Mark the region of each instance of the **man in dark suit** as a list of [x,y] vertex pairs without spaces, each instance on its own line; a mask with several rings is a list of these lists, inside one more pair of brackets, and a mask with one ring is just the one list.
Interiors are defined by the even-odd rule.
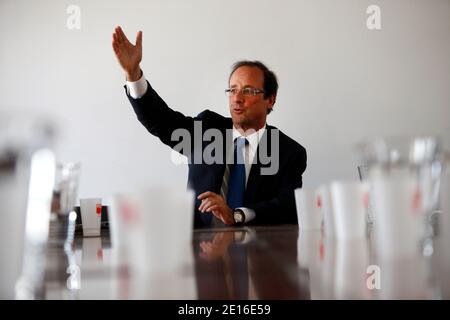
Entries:
[[[194,221],[194,227],[204,227],[246,224],[270,224],[297,223],[294,189],[302,187],[302,175],[306,167],[306,151],[302,146],[274,127],[266,124],[266,116],[271,112],[276,99],[278,84],[275,74],[259,61],[240,61],[234,65],[229,78],[229,87],[226,91],[228,95],[231,118],[224,117],[207,109],[195,117],[188,117],[169,108],[144,77],[139,65],[142,57],[142,32],[138,32],[135,46],[130,43],[120,27],[117,27],[113,35],[112,45],[117,58],[126,75],[127,81],[125,88],[128,97],[140,122],[164,143],[187,157],[189,165],[188,186],[194,190],[197,197]],[[180,143],[180,137],[185,139]]]

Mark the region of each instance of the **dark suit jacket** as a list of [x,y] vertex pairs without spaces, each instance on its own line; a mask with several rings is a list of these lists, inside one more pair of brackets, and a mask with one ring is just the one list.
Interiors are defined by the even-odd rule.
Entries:
[[[276,156],[270,153],[272,143],[272,130],[276,130],[279,135],[279,167],[277,173],[270,175],[261,175],[261,169],[272,165],[260,160],[258,151],[254,157],[258,157],[256,163],[252,164],[246,187],[243,206],[255,210],[255,218],[249,223],[255,225],[282,224],[297,224],[297,216],[295,204],[294,189],[302,187],[302,175],[306,168],[306,150],[299,144],[274,127],[268,125],[264,134],[267,139],[270,158]],[[226,131],[230,132],[233,126],[231,118],[224,117],[207,109],[194,118],[186,116],[179,112],[170,109],[148,83],[148,89],[145,95],[138,100],[128,96],[139,121],[145,126],[150,133],[156,136],[165,144],[173,148],[178,145],[181,141],[171,139],[173,131],[181,128],[189,132],[191,137],[199,133],[201,123],[201,137],[207,129],[216,129],[226,137]],[[225,168],[225,160],[219,163],[207,164],[201,159],[200,164],[195,161],[196,153],[201,155],[206,146],[212,142],[203,141],[198,143],[193,142],[190,149],[181,152],[188,157],[189,167],[188,184],[195,192],[196,196],[206,191],[210,191],[220,194]],[[211,227],[211,214],[202,214],[197,209],[201,203],[197,199],[195,204],[194,227]],[[224,142],[224,156],[228,147]],[[258,148],[260,149],[261,141]]]

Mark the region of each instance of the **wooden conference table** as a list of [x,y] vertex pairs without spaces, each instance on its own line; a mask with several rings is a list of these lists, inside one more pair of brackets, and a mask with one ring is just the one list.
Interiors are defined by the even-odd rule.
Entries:
[[103,229],[101,237],[87,239],[78,234],[72,246],[65,246],[51,238],[46,251],[46,263],[44,279],[37,298],[46,299],[261,299],[450,299],[450,248],[446,241],[439,239],[435,241],[434,253],[428,257],[421,256],[384,262],[377,261],[373,253],[371,240],[341,241],[325,238],[320,231],[300,232],[297,226],[282,226],[195,230],[193,236],[191,260],[176,272],[142,273],[133,271],[126,257],[126,253],[111,246],[109,232]]

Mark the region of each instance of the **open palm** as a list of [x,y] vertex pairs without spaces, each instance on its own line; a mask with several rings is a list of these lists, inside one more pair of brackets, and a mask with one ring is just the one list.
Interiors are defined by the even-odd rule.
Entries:
[[134,78],[140,73],[140,69],[139,64],[142,58],[142,33],[140,30],[137,34],[136,40],[136,44],[134,45],[129,41],[120,27],[116,27],[113,35],[113,39],[112,44],[114,51],[119,63],[128,76],[126,77],[132,76],[130,77]]

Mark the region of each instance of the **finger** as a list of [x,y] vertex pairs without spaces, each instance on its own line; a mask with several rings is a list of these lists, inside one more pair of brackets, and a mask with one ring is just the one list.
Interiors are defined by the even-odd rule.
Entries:
[[223,222],[225,224],[230,224],[228,223],[227,223],[226,219],[222,214],[220,210],[221,209],[215,208],[217,209],[213,209],[212,212],[216,218],[217,218]]
[[212,200],[210,199],[205,199],[207,200],[203,200],[201,205],[200,206],[201,209],[200,210],[201,212],[205,212],[206,211],[205,209],[212,205]]
[[112,46],[115,53],[118,58],[120,54],[120,53],[118,48],[116,44],[114,42]]
[[211,212],[217,219],[218,217],[218,219],[223,221],[223,220],[220,208],[213,208],[212,210],[211,208]]
[[122,39],[120,33],[120,27],[116,27],[115,30],[114,34],[115,38],[118,43],[122,42]]
[[119,25],[118,30],[118,34],[121,41],[122,42],[129,42],[121,27]]
[[204,241],[201,244],[200,242],[200,247],[204,252],[211,251],[212,249],[212,243]]
[[211,205],[218,205],[220,207],[226,207],[226,204],[221,197],[219,197],[215,196],[217,197],[212,197],[208,198],[209,200]]
[[117,43],[116,44],[118,43],[118,38],[116,33],[113,33],[112,35],[113,43]]
[[213,247],[211,243],[203,243],[203,246],[202,244],[201,248],[203,251],[204,252],[209,252],[213,250]]
[[226,235],[225,232],[221,232],[217,234],[216,235],[213,240],[214,243],[219,243],[223,241],[223,239],[225,236]]
[[197,197],[197,199],[202,200],[210,196],[211,192],[209,191],[202,193]]
[[200,212],[203,212],[203,209],[206,203],[206,200],[202,200],[202,201],[198,209]]
[[213,210],[212,213],[218,218],[226,224],[228,225],[232,225],[234,222],[234,220],[229,216],[225,214],[224,215],[220,209],[220,205],[219,208]]
[[222,220],[226,225],[232,225],[234,224],[234,220],[230,218],[226,217],[223,217]]
[[213,207],[215,207],[220,208],[220,204],[216,201],[214,200],[210,200],[210,202],[206,205],[205,206],[204,211],[207,212],[211,212]]
[[215,193],[210,191],[207,191],[203,193],[198,196],[197,199],[202,200],[208,197],[212,197],[210,196],[215,195]]
[[123,32],[121,27],[119,26],[117,26],[116,29],[116,33],[121,40],[122,38]]
[[212,210],[213,215],[218,218],[220,219],[220,215],[218,211],[216,210]]
[[136,46],[138,47],[142,47],[142,31],[140,31],[137,33],[136,42]]
[[114,49],[115,49],[116,52],[119,52],[120,50],[120,44],[116,35],[114,35],[113,38],[112,44]]
[[219,209],[220,206],[216,203],[211,203],[210,205],[206,207],[205,211],[208,212],[213,212],[211,211],[215,210]]
[[120,50],[119,45],[116,40],[113,40],[112,45],[113,49],[117,56],[120,54]]

